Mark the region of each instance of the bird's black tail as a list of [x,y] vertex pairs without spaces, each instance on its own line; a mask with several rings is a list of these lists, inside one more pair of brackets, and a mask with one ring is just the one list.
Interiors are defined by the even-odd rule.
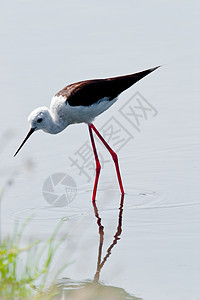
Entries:
[[106,97],[111,101],[118,96],[122,92],[130,87],[138,81],[155,70],[160,67],[157,67],[139,72],[134,74],[103,79],[98,79],[82,81],[74,84],[69,85],[59,92],[56,96],[62,95],[71,106],[89,106],[93,104]]
[[112,89],[113,86],[113,97],[118,95],[130,87],[138,81],[140,80],[155,70],[161,66],[158,66],[156,67],[139,72],[130,75],[126,75],[112,78],[108,78],[108,81],[110,81],[110,88]]

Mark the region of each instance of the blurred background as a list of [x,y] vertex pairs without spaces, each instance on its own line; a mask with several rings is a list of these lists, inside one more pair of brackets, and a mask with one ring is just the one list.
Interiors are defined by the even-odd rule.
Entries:
[[[200,262],[199,255],[200,213],[199,186],[200,164],[199,156],[200,144],[199,98],[200,42],[199,38],[200,18],[200,1],[112,1],[68,1],[8,0],[0,3],[0,36],[1,40],[0,55],[0,165],[0,185],[5,191],[1,204],[1,230],[3,236],[12,231],[14,220],[24,220],[33,214],[33,221],[23,237],[28,239],[36,237],[47,238],[60,218],[66,219],[63,231],[69,234],[67,242],[63,245],[55,265],[62,265],[63,261],[74,262],[63,272],[62,276],[80,280],[92,279],[96,269],[98,243],[99,239],[97,221],[91,203],[94,169],[87,166],[88,161],[83,164],[89,175],[85,175],[72,161],[78,157],[78,151],[89,140],[88,130],[85,124],[70,126],[60,134],[53,136],[40,132],[35,133],[15,158],[13,156],[29,129],[27,118],[30,112],[38,106],[49,106],[52,96],[66,85],[80,80],[109,77],[133,73],[162,64],[162,67],[143,79],[120,96],[118,102],[94,122],[98,129],[113,121],[124,129],[121,137],[127,141],[118,151],[122,175],[126,192],[123,217],[123,225],[121,238],[102,270],[101,279],[105,284],[125,289],[129,293],[147,300],[168,299],[195,299],[199,298]],[[101,145],[97,142],[104,164],[101,175],[97,203],[105,231],[104,242],[104,253],[112,242],[118,223],[120,196],[113,164],[109,155]],[[69,174],[75,182],[77,193],[70,204],[59,207],[47,203],[43,195],[44,183],[47,178],[60,173]],[[152,108],[147,116],[142,115],[138,131],[120,112],[136,92],[140,94],[146,106]],[[116,151],[119,147],[111,142]],[[62,187],[54,187],[61,189],[57,193],[62,193]]]

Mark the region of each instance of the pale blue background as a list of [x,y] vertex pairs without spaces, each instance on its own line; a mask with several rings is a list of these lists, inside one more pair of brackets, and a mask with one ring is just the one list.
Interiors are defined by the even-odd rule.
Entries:
[[[199,34],[200,22],[200,1],[88,1],[13,1],[7,0],[0,3],[0,37],[1,41],[0,54],[0,97],[1,101],[0,128],[1,136],[9,129],[15,134],[10,142],[3,136],[0,141],[2,147],[7,144],[1,155],[1,186],[5,185],[6,180],[16,171],[20,174],[15,178],[15,184],[5,194],[2,206],[2,224],[4,234],[12,229],[14,217],[20,218],[24,209],[34,208],[40,212],[40,207],[47,205],[41,193],[43,183],[47,177],[56,172],[70,173],[75,179],[81,193],[73,203],[75,210],[80,213],[65,224],[64,231],[70,233],[71,238],[62,250],[62,256],[67,261],[71,259],[75,261],[65,272],[63,276],[81,280],[93,277],[95,271],[98,240],[98,232],[90,201],[92,182],[87,183],[84,177],[78,176],[77,170],[71,167],[69,158],[88,138],[86,125],[71,126],[59,135],[51,136],[40,132],[34,134],[15,159],[12,157],[28,130],[27,116],[34,108],[44,105],[48,106],[53,95],[67,84],[84,79],[108,77],[131,73],[162,64],[161,68],[121,95],[119,101],[95,122],[97,127],[117,113],[122,104],[138,90],[158,111],[158,115],[145,123],[140,134],[119,153],[120,162],[125,188],[130,186],[137,189],[155,191],[158,198],[145,202],[143,209],[127,209],[132,197],[128,192],[124,214],[122,238],[102,271],[101,279],[107,284],[122,287],[130,293],[148,300],[198,299],[200,294],[199,281],[200,277],[199,240],[200,228],[199,217],[200,213],[199,186],[200,164],[199,156],[200,150],[199,94],[200,46]],[[99,201],[110,199],[113,208],[118,206],[119,194],[113,166],[111,162],[102,171],[100,185],[106,192],[99,192]],[[55,211],[56,220],[36,221],[31,225],[27,236],[47,237],[55,226],[59,212]],[[116,225],[116,220],[112,212],[107,211],[102,217],[105,228],[111,228],[107,232],[105,250],[111,241]],[[28,172],[25,167],[27,158],[32,160],[35,168]],[[115,188],[114,196],[108,189]],[[105,152],[106,159],[111,159]]]

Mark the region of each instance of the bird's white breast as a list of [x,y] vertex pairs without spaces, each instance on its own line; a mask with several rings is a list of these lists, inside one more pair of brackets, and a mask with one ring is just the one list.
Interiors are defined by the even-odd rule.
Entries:
[[57,121],[65,123],[67,127],[69,124],[78,123],[86,123],[88,124],[92,122],[96,116],[97,116],[106,110],[112,105],[116,102],[117,98],[112,99],[114,100],[109,101],[109,98],[106,97],[93,104],[89,106],[71,106],[67,103],[65,98],[62,96],[54,96],[52,99],[50,109],[51,112]]

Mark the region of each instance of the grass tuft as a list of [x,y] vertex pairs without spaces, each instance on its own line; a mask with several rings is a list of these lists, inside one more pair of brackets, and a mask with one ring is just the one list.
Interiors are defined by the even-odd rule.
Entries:
[[[30,220],[28,219],[20,226],[16,224],[13,235],[5,238],[0,243],[0,299],[42,299],[40,298],[50,299],[55,293],[53,286],[53,284],[56,278],[54,278],[50,288],[46,291],[47,285],[47,279],[50,271],[50,267],[54,256],[59,246],[65,238],[64,237],[57,241],[57,234],[63,222],[60,222],[56,227],[52,235],[47,242],[42,242],[38,240],[31,242],[27,245],[22,247],[21,242],[22,235]],[[67,265],[62,267],[62,271]],[[58,271],[56,275],[60,274]]]

